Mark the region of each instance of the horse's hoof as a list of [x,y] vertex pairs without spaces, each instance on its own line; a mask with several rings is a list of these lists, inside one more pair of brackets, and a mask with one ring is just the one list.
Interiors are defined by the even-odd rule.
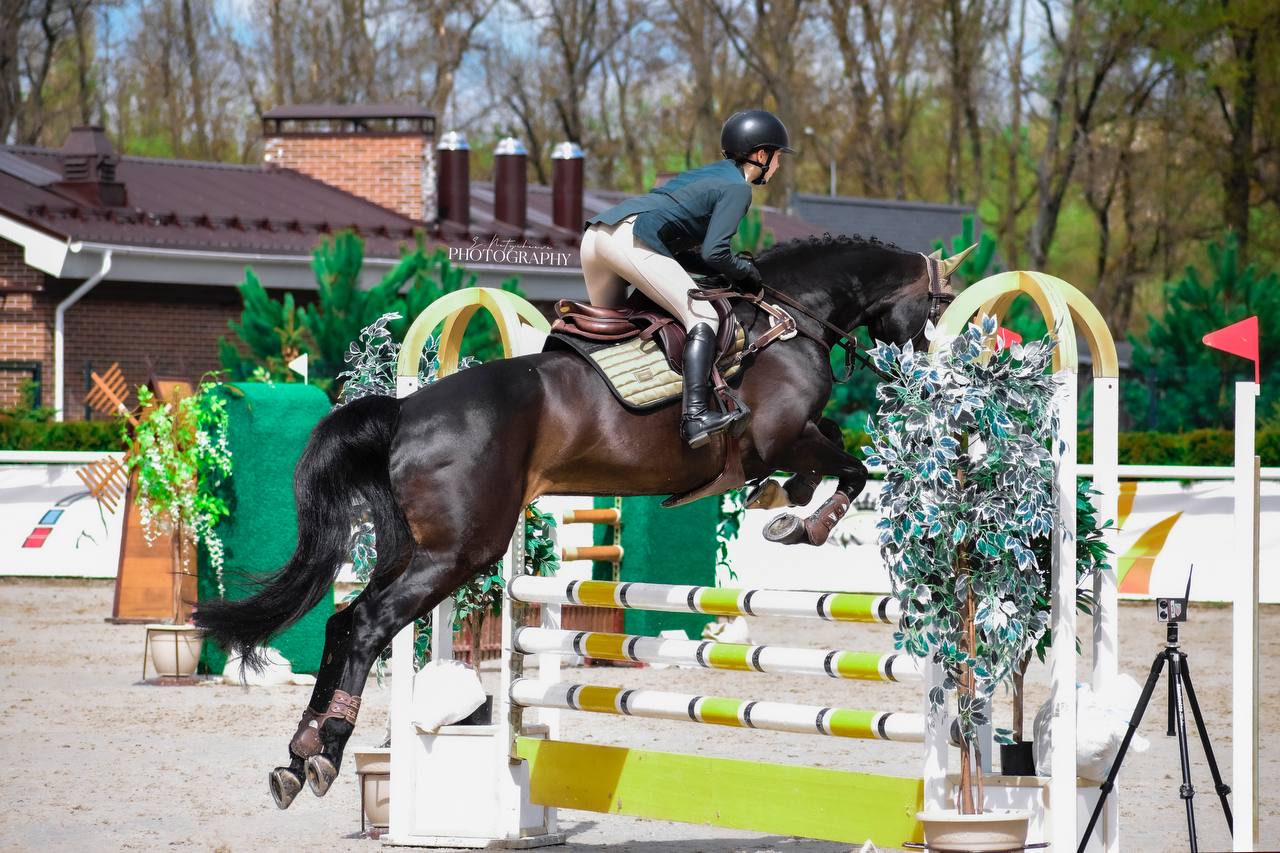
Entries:
[[793,514],[788,513],[779,516],[771,521],[764,529],[764,536],[768,541],[788,545],[808,542],[808,533],[802,520]]
[[337,769],[331,761],[323,755],[316,755],[307,759],[305,766],[307,781],[314,795],[322,798],[327,792],[338,774]]
[[776,480],[769,478],[754,488],[748,496],[745,505],[745,509],[777,509],[786,507],[790,505],[788,497],[783,488]]
[[303,787],[303,780],[288,767],[278,767],[269,773],[269,786],[272,797],[279,809],[287,809]]

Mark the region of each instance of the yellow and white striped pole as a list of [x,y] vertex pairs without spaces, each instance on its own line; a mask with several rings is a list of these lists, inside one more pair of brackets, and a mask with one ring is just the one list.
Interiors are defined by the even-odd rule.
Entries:
[[918,682],[923,679],[919,661],[910,654],[862,652],[842,650],[804,649],[765,645],[750,645],[583,631],[522,628],[515,635],[515,650],[527,654],[550,654],[573,655],[600,660],[625,661],[739,671],[822,676],[843,679],[895,682]]
[[599,581],[568,581],[559,578],[524,575],[512,579],[507,593],[515,601],[543,604],[575,604],[594,607],[672,612],[689,612],[722,616],[777,616],[811,618],[827,621],[896,624],[900,613],[898,602],[890,596],[876,594],[717,588],[712,587]]
[[525,707],[552,708],[735,727],[849,738],[920,743],[924,737],[924,715],[914,713],[882,712],[714,697],[602,686],[564,683],[548,684],[527,679],[518,679],[511,684],[510,695],[512,703]]

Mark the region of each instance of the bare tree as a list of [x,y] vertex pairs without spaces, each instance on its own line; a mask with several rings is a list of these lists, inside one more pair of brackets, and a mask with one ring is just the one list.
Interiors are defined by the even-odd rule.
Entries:
[[[1049,101],[1045,143],[1037,165],[1037,214],[1028,240],[1029,262],[1032,268],[1043,268],[1056,230],[1064,198],[1071,183],[1084,141],[1094,121],[1094,111],[1109,75],[1117,63],[1137,42],[1143,26],[1142,21],[1121,7],[1095,8],[1085,0],[1068,0],[1067,18],[1065,22],[1057,20],[1051,0],[1039,0],[1045,19],[1047,34],[1056,55],[1056,65]],[[1065,34],[1060,32],[1063,22],[1067,28]]]
[[[948,115],[946,178],[948,200],[955,203],[965,200],[975,202],[985,194],[984,144],[978,103],[989,34],[1008,18],[1007,5],[999,0],[942,0],[935,17],[939,24],[937,53],[943,61],[947,83],[945,90]],[[969,148],[969,169],[964,168],[962,149],[966,140]]]
[[922,34],[926,28],[928,8],[919,4],[894,5],[886,0],[828,0],[827,13],[842,58],[844,78],[849,92],[855,126],[863,128],[854,156],[859,160],[865,189],[878,196],[907,197],[907,142],[918,113],[921,97],[920,80],[917,72],[923,53]]
[[[746,68],[744,85],[753,79],[758,81],[769,104],[793,134],[805,125],[804,97],[807,93],[806,76],[809,41],[806,32],[812,9],[809,0],[781,0],[775,3],[764,0],[703,0],[715,13],[731,45]],[[795,170],[785,169],[780,172],[782,183],[774,188],[772,180],[768,195],[773,204],[788,205],[796,185]],[[739,102],[739,107],[759,105]]]

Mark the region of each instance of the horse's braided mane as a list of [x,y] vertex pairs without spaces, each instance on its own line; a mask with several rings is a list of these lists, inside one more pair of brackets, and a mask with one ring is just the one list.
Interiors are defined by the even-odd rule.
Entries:
[[873,248],[904,253],[909,253],[895,244],[882,241],[875,237],[865,237],[858,235],[833,235],[828,232],[823,234],[796,238],[779,243],[767,249],[759,255],[758,261],[786,261],[810,254],[817,251],[834,247],[863,248]]

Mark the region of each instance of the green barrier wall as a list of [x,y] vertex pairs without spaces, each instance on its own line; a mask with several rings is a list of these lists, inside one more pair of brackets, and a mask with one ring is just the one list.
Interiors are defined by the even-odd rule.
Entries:
[[[621,502],[621,542],[624,554],[619,577],[614,577],[612,563],[593,563],[593,577],[600,580],[715,586],[718,510],[720,496],[702,499],[679,507],[661,508],[662,497],[624,497]],[[625,631],[632,634],[654,635],[663,630],[684,629],[691,638],[698,639],[704,626],[716,618],[703,615],[628,610],[625,614]],[[614,544],[610,527],[597,525],[594,537],[596,544]],[[594,506],[611,509],[615,504],[613,498],[596,498]]]
[[[233,458],[233,474],[226,493],[232,514],[216,528],[226,550],[224,579],[228,598],[242,598],[252,590],[252,580],[276,572],[292,554],[297,534],[293,481],[294,468],[314,426],[332,407],[326,395],[316,387],[297,384],[236,383],[218,392],[226,398],[229,417],[228,442]],[[334,611],[332,595],[328,595],[309,613],[270,642],[290,662],[295,672],[317,672],[323,651],[325,622]],[[218,596],[216,581],[206,553],[201,548],[198,587],[200,600]],[[207,641],[202,657],[202,671],[221,673],[227,660],[224,650]]]

